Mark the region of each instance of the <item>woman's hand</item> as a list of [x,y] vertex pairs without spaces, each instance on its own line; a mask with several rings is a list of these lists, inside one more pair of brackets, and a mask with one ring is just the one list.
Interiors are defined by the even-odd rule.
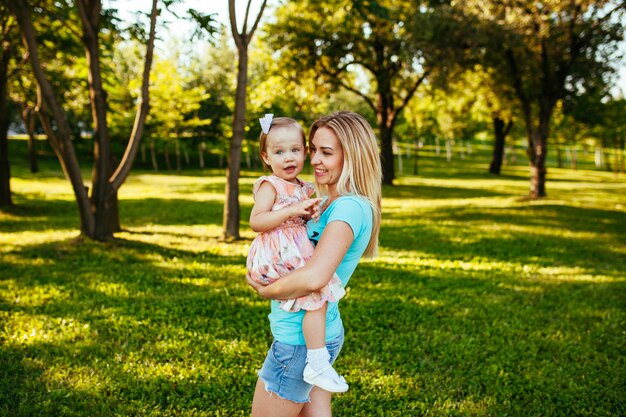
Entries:
[[246,273],[246,279],[249,285],[263,298],[268,299],[269,297],[265,295],[265,291],[264,291],[267,287],[253,280]]

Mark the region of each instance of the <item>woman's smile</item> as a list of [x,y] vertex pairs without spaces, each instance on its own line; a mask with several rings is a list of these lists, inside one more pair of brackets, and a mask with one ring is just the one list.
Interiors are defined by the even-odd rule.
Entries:
[[339,140],[333,131],[327,128],[321,128],[316,131],[311,143],[311,164],[315,171],[316,182],[320,185],[325,185],[329,187],[329,192],[333,192],[342,173],[343,169],[344,156],[343,149]]

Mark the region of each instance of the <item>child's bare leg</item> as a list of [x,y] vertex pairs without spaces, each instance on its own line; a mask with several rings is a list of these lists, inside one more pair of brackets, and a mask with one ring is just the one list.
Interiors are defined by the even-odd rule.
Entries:
[[303,375],[305,382],[312,384],[330,392],[347,392],[348,386],[343,377],[339,376],[330,363],[330,355],[326,347],[325,336],[327,302],[322,307],[316,310],[306,311],[303,320],[303,331],[307,349],[307,363]]
[[327,303],[326,302],[322,307],[316,310],[305,311],[302,327],[306,345],[308,350],[315,349],[326,348],[325,341],[326,315],[327,307]]

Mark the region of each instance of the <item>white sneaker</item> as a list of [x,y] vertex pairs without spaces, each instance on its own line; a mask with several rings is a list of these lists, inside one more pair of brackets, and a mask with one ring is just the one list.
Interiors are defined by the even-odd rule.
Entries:
[[307,363],[303,372],[303,378],[305,382],[323,389],[329,392],[336,393],[342,393],[347,391],[349,387],[344,378],[338,374],[330,364],[318,371],[315,370]]

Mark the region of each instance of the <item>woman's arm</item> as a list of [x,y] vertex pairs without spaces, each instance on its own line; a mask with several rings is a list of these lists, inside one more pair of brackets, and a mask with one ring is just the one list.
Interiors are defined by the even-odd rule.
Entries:
[[276,191],[272,184],[266,181],[261,184],[255,195],[255,203],[251,212],[249,224],[253,231],[260,233],[277,227],[291,217],[300,217],[309,214],[309,207],[318,203],[322,199],[309,199],[293,205],[274,211],[271,210],[276,198]]
[[354,239],[351,227],[343,221],[333,221],[325,227],[311,259],[302,267],[298,269],[267,286],[261,286],[248,279],[248,283],[264,298],[273,299],[291,299],[307,295],[320,289],[328,284],[351,245]]

